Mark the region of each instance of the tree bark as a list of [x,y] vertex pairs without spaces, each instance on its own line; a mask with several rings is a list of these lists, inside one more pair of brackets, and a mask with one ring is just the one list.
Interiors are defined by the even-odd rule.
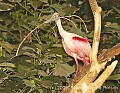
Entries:
[[[109,60],[107,59],[110,59],[116,55],[120,53],[120,51],[117,50],[120,50],[120,44],[118,44],[112,48],[104,51],[105,52],[103,52],[97,57],[99,45],[100,40],[101,26],[101,11],[102,11],[101,7],[99,7],[96,1],[97,0],[89,0],[90,6],[92,10],[94,18],[94,36],[93,40],[91,54],[90,52],[91,65],[87,66],[88,67],[84,66],[83,67],[80,73],[80,74],[77,79],[73,79],[71,83],[62,90],[61,93],[94,93],[98,88],[102,86],[102,85],[109,76],[112,73],[116,66],[118,62],[116,59],[115,61],[110,64],[112,65],[107,66],[107,67],[101,74],[100,76],[99,73],[105,68],[106,64]],[[108,55],[110,56],[107,56]]]

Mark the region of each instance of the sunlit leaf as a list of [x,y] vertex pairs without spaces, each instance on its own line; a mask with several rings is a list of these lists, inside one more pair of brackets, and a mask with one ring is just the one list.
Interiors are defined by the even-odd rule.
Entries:
[[62,45],[60,44],[53,44],[53,47],[62,47]]
[[3,48],[5,48],[10,54],[13,49],[15,47],[11,44],[7,42],[1,41],[0,44]]
[[14,67],[16,66],[12,63],[0,63],[0,66],[7,67]]
[[48,3],[48,0],[38,0],[45,3]]
[[53,84],[54,86],[54,82],[47,80],[45,80],[41,82],[41,85],[46,88],[50,88]]
[[120,30],[120,26],[116,23],[114,23],[106,22],[106,25],[104,26],[111,28],[118,30]]
[[49,6],[53,8],[61,15],[64,16],[66,14],[62,11],[62,7],[61,9],[60,6],[57,4],[53,4]]
[[46,72],[45,74],[45,71],[41,70],[38,70],[38,75],[43,76],[48,76]]
[[[43,13],[54,13],[54,10],[52,9],[39,9],[39,11],[41,11]],[[44,17],[45,17],[45,16],[44,15]],[[49,17],[49,16],[48,15],[48,17]]]
[[32,87],[31,81],[29,80],[23,79],[25,80],[23,80],[25,85],[31,87]]
[[33,53],[28,52],[24,52],[23,54],[31,57],[37,58],[37,56]]
[[2,47],[0,47],[0,58],[2,55]]
[[25,85],[31,87],[35,87],[35,83],[34,80],[27,80],[25,79],[23,80]]
[[120,74],[117,74],[109,76],[110,77],[106,80],[120,80]]
[[66,63],[67,64],[57,64],[53,72],[54,75],[59,76],[63,76],[67,77],[75,71],[75,68],[71,66]]
[[35,53],[35,49],[34,48],[25,46],[26,47],[21,48],[25,51],[30,50],[30,51],[34,51]]
[[14,6],[10,4],[6,3],[0,2],[0,11],[10,11]]
[[23,0],[7,0],[10,2],[21,2]]
[[35,87],[35,81],[33,80],[31,80],[32,87]]
[[41,61],[46,64],[49,63],[57,63],[53,60],[47,59],[42,59]]

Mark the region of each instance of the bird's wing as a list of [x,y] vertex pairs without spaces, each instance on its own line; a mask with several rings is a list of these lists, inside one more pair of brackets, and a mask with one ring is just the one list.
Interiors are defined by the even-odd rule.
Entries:
[[72,39],[72,41],[79,52],[81,52],[85,55],[88,56],[90,51],[91,51],[91,47],[87,39],[84,38],[79,36],[73,36]]

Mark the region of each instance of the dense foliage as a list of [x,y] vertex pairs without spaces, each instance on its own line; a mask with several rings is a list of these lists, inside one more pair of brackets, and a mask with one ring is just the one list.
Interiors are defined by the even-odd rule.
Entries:
[[[80,19],[76,17],[69,17],[77,26],[76,28],[69,20],[62,19],[62,23],[65,30],[87,37],[90,43],[92,43],[93,33],[93,29],[94,25],[93,16],[89,4],[88,0],[0,0],[0,93],[56,93],[66,86],[70,80],[74,75],[75,71],[75,64],[74,60],[65,53],[62,47],[61,42],[61,38],[58,32],[54,22],[50,24],[46,24],[35,31],[24,43],[20,49],[18,56],[15,56],[16,51],[18,46],[25,36],[33,29],[37,26],[42,23],[46,20],[49,19],[54,12],[58,12],[62,16],[71,16],[72,14],[80,16],[83,19],[87,26],[89,33],[86,33],[85,27]],[[120,5],[119,7],[120,1],[118,0],[98,0],[98,4],[102,7],[103,11],[102,12],[102,26],[101,41],[100,43],[99,54],[103,48],[110,48],[119,42],[120,42]],[[119,62],[115,70],[112,74],[104,84],[97,92],[102,93],[106,91],[110,93],[118,93],[120,84],[119,80],[120,78],[120,64]],[[83,64],[82,61],[79,61],[81,68]],[[120,57],[116,56],[116,59],[120,61]]]

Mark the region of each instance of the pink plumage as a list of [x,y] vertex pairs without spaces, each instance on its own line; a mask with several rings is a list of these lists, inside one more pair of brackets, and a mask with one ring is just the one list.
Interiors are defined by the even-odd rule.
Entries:
[[87,39],[84,38],[75,34],[71,33],[67,34],[70,36],[62,37],[62,44],[64,49],[67,54],[75,59],[76,65],[76,76],[78,74],[79,64],[78,65],[78,60],[82,60],[86,66],[87,65],[91,63],[90,62],[89,54],[91,50],[91,47]]
[[60,34],[62,38],[62,44],[64,49],[67,54],[75,59],[76,65],[76,76],[78,73],[79,65],[78,60],[82,60],[86,66],[87,65],[91,63],[90,62],[89,54],[91,50],[91,48],[90,44],[87,39],[83,37],[73,33],[66,32],[63,28],[61,24],[61,21],[59,16],[58,13],[54,13],[52,19],[53,17],[52,21],[53,19],[56,23]]

